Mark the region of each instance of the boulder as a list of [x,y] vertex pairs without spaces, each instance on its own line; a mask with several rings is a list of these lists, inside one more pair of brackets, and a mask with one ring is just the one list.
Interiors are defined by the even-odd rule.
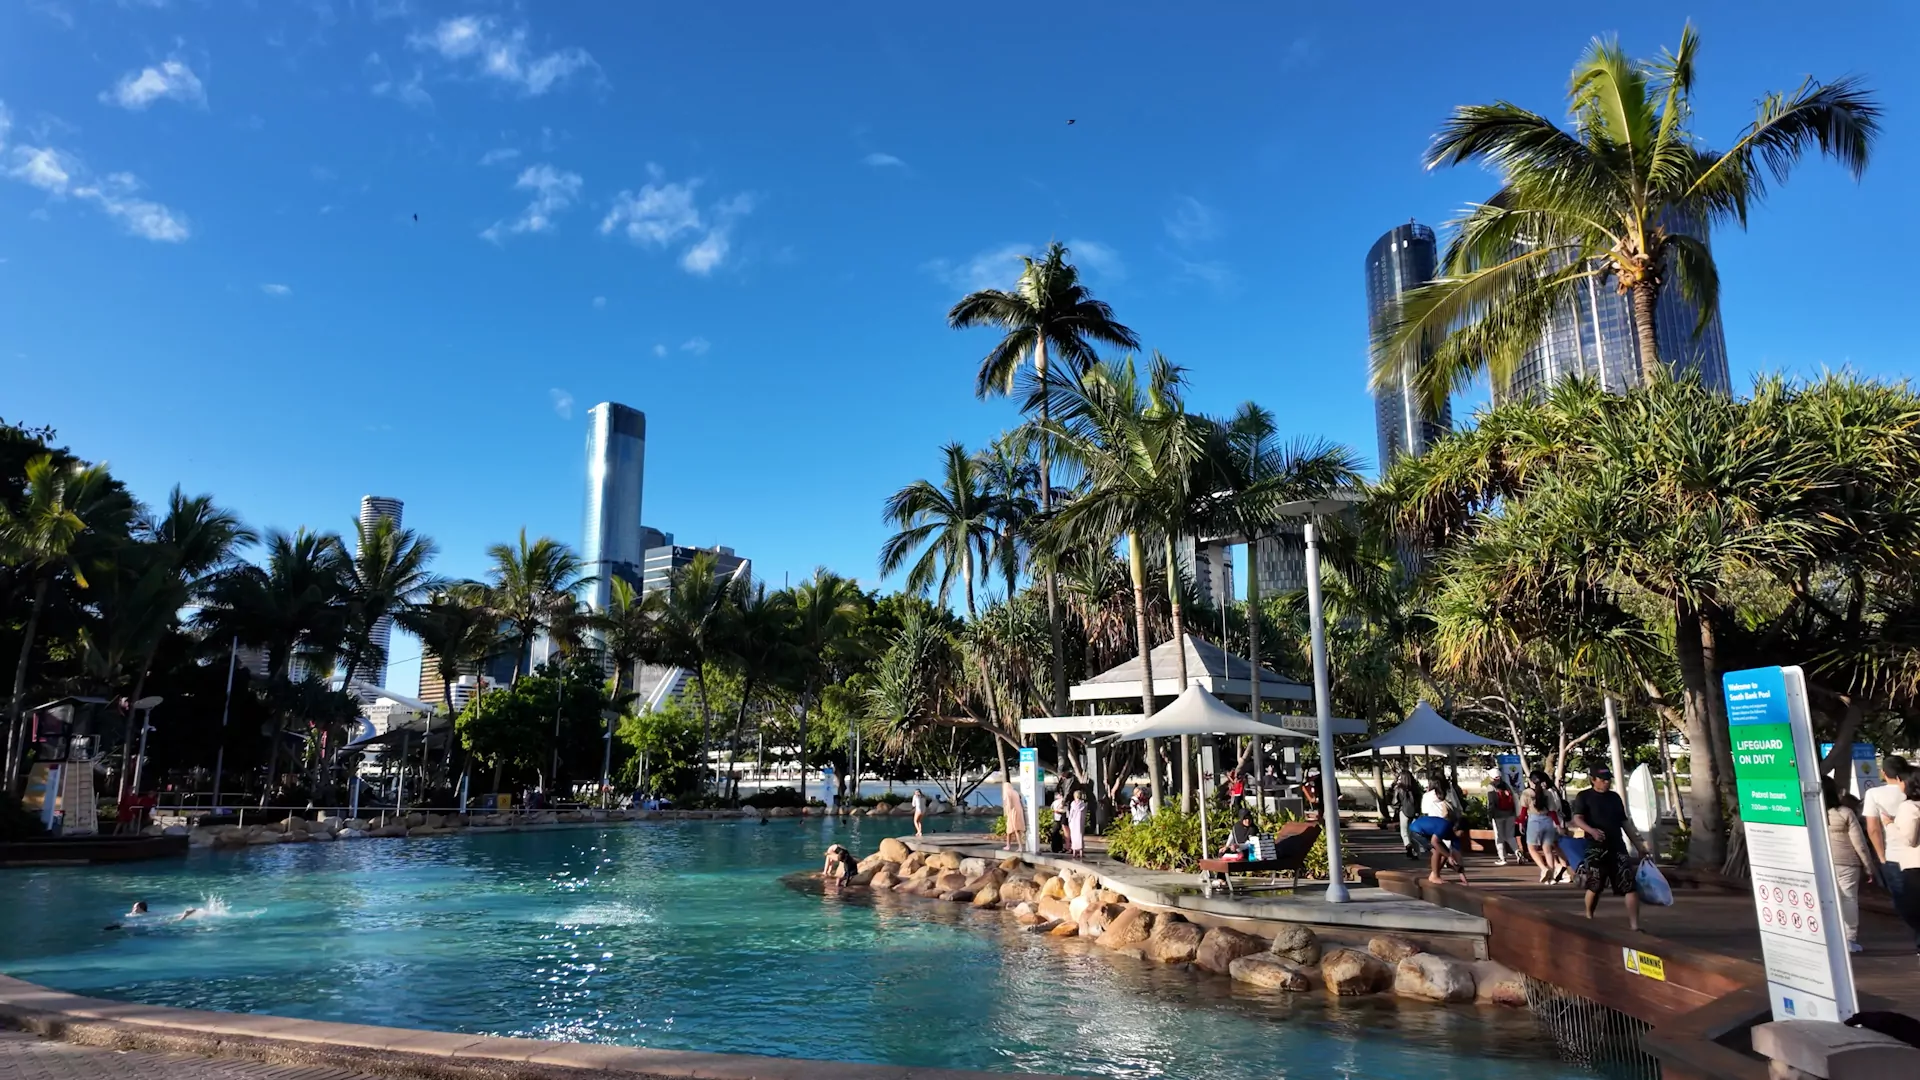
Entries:
[[978,879],[985,875],[992,867],[987,859],[976,857],[961,859],[957,869],[971,879]]
[[1322,947],[1316,934],[1308,926],[1284,925],[1277,932],[1270,950],[1273,954],[1299,965],[1315,965],[1321,960]]
[[1049,897],[1042,897],[1037,903],[1037,907],[1041,914],[1050,920],[1073,921],[1073,916],[1070,906],[1066,901]]
[[927,864],[939,870],[960,871],[961,858],[956,854],[949,851],[936,851],[927,857]]
[[1040,887],[1040,895],[1044,898],[1060,900],[1065,900],[1065,879],[1056,876],[1047,879]]
[[974,895],[971,902],[974,907],[984,909],[990,909],[998,907],[1001,902],[999,889],[998,885],[989,883],[974,890]]
[[324,816],[318,822],[330,830],[336,832],[345,826],[343,819],[337,816]]
[[169,825],[161,829],[160,835],[167,837],[191,837],[191,831],[186,826],[178,825]]
[[939,873],[935,879],[935,883],[942,892],[948,892],[965,888],[968,883],[968,878],[956,870],[949,869]]
[[1118,949],[1143,945],[1154,931],[1155,917],[1154,912],[1128,905],[1111,918],[1107,927],[1096,943],[1108,949]]
[[1029,925],[1046,921],[1040,914],[1036,905],[1030,902],[1023,902],[1012,907],[1015,921],[1024,925]]
[[1002,860],[998,865],[1001,870],[1011,872],[1022,870],[1027,865],[1020,858],[1014,857],[1009,857]]
[[1126,902],[1127,898],[1119,892],[1107,889],[1100,889],[1096,894],[1096,899],[1103,904],[1122,904]]
[[891,890],[898,884],[898,880],[890,868],[892,864],[882,864],[882,868],[873,872],[872,876],[868,884],[871,889],[875,891],[886,889]]
[[1037,922],[1023,925],[1024,932],[1035,934],[1045,934],[1049,933],[1062,923],[1055,920],[1048,920],[1044,918]]
[[1259,937],[1226,927],[1215,927],[1208,930],[1196,953],[1194,963],[1199,968],[1221,976],[1229,975],[1232,961],[1242,957],[1267,951],[1267,942]]
[[876,854],[883,860],[897,864],[904,864],[913,852],[899,839],[889,837],[881,840]]
[[1061,938],[1078,936],[1080,929],[1077,923],[1070,921],[1062,921],[1048,932],[1049,936]]
[[1096,938],[1102,935],[1125,907],[1118,904],[1094,903],[1088,906],[1078,920],[1081,926],[1083,936]]
[[250,846],[262,846],[284,842],[285,834],[275,831],[261,831],[250,833],[246,839],[246,844]]
[[1353,949],[1339,948],[1325,953],[1320,964],[1321,976],[1328,991],[1338,996],[1357,996],[1384,992],[1393,986],[1396,972],[1381,959],[1369,953]]
[[362,818],[352,818],[343,823],[343,828],[353,829],[364,832],[371,828],[371,823],[368,819]]
[[216,830],[203,828],[195,828],[189,832],[189,846],[195,848],[209,848],[214,846],[219,835]]
[[892,812],[892,807],[888,804],[883,802],[877,804],[869,810],[869,816],[889,816]]
[[1081,922],[1092,901],[1082,894],[1067,902],[1071,919],[1077,923]]
[[431,828],[444,828],[447,824],[446,817],[440,814],[430,812],[425,814],[422,824]]
[[427,815],[419,812],[411,812],[406,814],[403,821],[407,828],[411,828],[423,826],[427,824]]
[[[985,871],[970,878],[968,887],[976,891],[991,886],[997,889],[1006,879],[1005,873],[997,868],[989,866]],[[965,873],[964,869],[960,872]]]
[[334,833],[328,831],[320,830],[308,834],[308,839],[312,841],[321,842],[333,842],[336,838]]
[[957,903],[971,903],[975,895],[971,890],[962,888],[940,894],[940,900]]
[[1148,959],[1162,963],[1184,963],[1193,961],[1206,932],[1202,928],[1175,915],[1163,914],[1157,918],[1153,932],[1145,943],[1144,952]]
[[868,872],[877,870],[886,865],[898,866],[878,852],[858,861],[857,868],[858,872]]
[[1022,878],[1013,878],[1004,882],[998,890],[1003,904],[1011,902],[1016,903],[1036,900],[1039,890],[1030,880]]
[[368,834],[364,829],[344,828],[338,834],[338,839],[349,840],[355,840],[365,838]]
[[1312,981],[1306,969],[1277,953],[1266,952],[1236,958],[1229,966],[1229,973],[1235,981],[1266,989],[1294,992],[1310,990]]
[[1474,1001],[1476,990],[1474,972],[1469,964],[1428,953],[1419,953],[1401,960],[1396,967],[1393,991],[1400,996],[1445,1003],[1462,1003]]
[[1504,965],[1494,961],[1475,961],[1471,966],[1476,986],[1475,999],[1477,1003],[1521,1008],[1528,1007],[1528,1002],[1525,977]]
[[1423,951],[1420,946],[1405,938],[1392,935],[1381,935],[1370,939],[1367,946],[1367,951],[1390,965],[1396,965],[1405,959]]
[[918,851],[914,851],[906,857],[902,865],[903,872],[910,876],[928,866],[928,858],[926,854]]

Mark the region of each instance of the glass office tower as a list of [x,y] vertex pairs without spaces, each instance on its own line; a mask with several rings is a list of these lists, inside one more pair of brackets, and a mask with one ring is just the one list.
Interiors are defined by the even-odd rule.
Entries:
[[643,555],[641,518],[645,440],[645,414],[617,403],[601,402],[590,409],[587,443],[587,495],[582,548],[585,571],[596,578],[587,595],[594,610],[607,609],[615,577],[625,578],[638,590],[641,584]]
[[[1365,265],[1370,345],[1401,294],[1431,280],[1437,267],[1435,235],[1429,227],[1411,222],[1395,227],[1379,238],[1367,254]],[[1450,404],[1444,401],[1434,410],[1423,409],[1408,373],[1403,373],[1393,385],[1373,388],[1379,467],[1383,473],[1400,454],[1421,454],[1450,429]]]
[[[382,516],[390,519],[397,530],[402,524],[403,501],[397,498],[371,495],[365,495],[361,500],[359,518],[360,529],[363,536],[372,530]],[[383,616],[374,624],[369,639],[378,646],[380,658],[378,663],[368,665],[357,677],[373,686],[384,687],[391,640],[392,620],[391,616]]]

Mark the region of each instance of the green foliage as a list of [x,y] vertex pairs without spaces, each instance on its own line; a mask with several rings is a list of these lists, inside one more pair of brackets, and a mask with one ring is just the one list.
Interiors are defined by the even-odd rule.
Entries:
[[[1110,827],[1106,837],[1110,854],[1119,861],[1149,869],[1182,870],[1194,867],[1200,832],[1199,814],[1184,814],[1171,806],[1163,805],[1162,810],[1140,823],[1135,823],[1130,816],[1124,816]],[[1225,846],[1237,813],[1223,802],[1216,801],[1208,807],[1208,852],[1217,852]],[[1273,834],[1295,818],[1282,811],[1271,814],[1255,814],[1255,826],[1260,834]],[[1324,843],[1317,845],[1323,876],[1325,867],[1325,850]]]
[[[1044,839],[1051,832],[1054,822],[1054,812],[1050,806],[1041,808],[1039,819],[1039,834]],[[992,829],[994,836],[1004,836],[1007,827],[1004,813],[996,817]]]
[[[507,688],[486,692],[470,703],[455,722],[462,746],[487,766],[503,770],[504,782],[524,781],[536,775],[557,790],[561,779],[598,780],[605,719],[611,700],[596,661],[584,657],[558,668],[542,665]],[[547,774],[554,755],[556,725],[559,732],[560,779]]]
[[[678,699],[659,708],[621,716],[615,735],[630,751],[630,764],[624,775],[643,792],[649,795],[683,797],[695,791],[699,783],[698,756],[702,723],[695,710]],[[643,755],[646,774],[643,782],[638,776]]]
[[799,807],[806,805],[797,789],[789,786],[780,786],[759,791],[741,800],[744,805],[759,809],[769,809],[779,807]]

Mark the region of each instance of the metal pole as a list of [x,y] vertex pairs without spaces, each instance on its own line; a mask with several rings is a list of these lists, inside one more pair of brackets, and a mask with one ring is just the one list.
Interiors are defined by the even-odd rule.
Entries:
[[137,796],[141,790],[141,780],[144,762],[147,751],[148,734],[151,729],[151,708],[144,710],[138,755],[134,767],[132,781],[133,794]]
[[214,773],[212,804],[209,810],[217,815],[219,807],[224,759],[224,742],[231,700],[231,692],[237,661],[237,634],[232,640],[229,671],[226,682],[226,696],[222,714],[220,745],[217,750],[215,775]]
[[1309,597],[1314,686],[1321,767],[1322,827],[1327,840],[1329,872],[1326,900],[1331,903],[1343,903],[1351,899],[1345,883],[1340,836],[1336,768],[1334,756],[1327,652],[1316,526],[1310,516],[1304,526],[1306,575]]
[[613,716],[609,715],[606,722],[605,742],[603,750],[603,765],[601,777],[601,805],[603,809],[610,808],[610,770],[611,752],[614,730],[614,723]]
[[1610,695],[1605,695],[1603,700],[1609,743],[1611,765],[1615,775],[1615,784],[1624,784],[1626,775],[1619,719],[1617,715],[1614,700]]

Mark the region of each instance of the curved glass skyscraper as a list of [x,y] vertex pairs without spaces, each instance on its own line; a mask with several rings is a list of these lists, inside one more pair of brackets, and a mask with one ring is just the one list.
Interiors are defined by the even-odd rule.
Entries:
[[[1412,222],[1395,227],[1379,238],[1367,254],[1365,267],[1369,328],[1369,346],[1399,295],[1431,280],[1436,270],[1436,243],[1432,228]],[[1400,454],[1421,454],[1451,428],[1450,404],[1444,401],[1434,410],[1423,409],[1406,373],[1394,386],[1374,388],[1379,469],[1383,472]]]
[[[381,517],[390,518],[396,530],[402,525],[403,501],[392,497],[365,495],[361,500],[359,518],[360,531],[363,537],[369,534]],[[371,629],[370,640],[378,646],[381,661],[370,665],[357,677],[373,686],[384,687],[391,640],[392,620],[390,616],[382,616]]]
[[645,417],[642,412],[617,403],[601,402],[590,409],[587,443],[587,493],[582,550],[586,573],[597,578],[587,594],[594,610],[605,610],[609,604],[614,577],[626,578],[638,591],[644,579],[641,518],[645,443]]

